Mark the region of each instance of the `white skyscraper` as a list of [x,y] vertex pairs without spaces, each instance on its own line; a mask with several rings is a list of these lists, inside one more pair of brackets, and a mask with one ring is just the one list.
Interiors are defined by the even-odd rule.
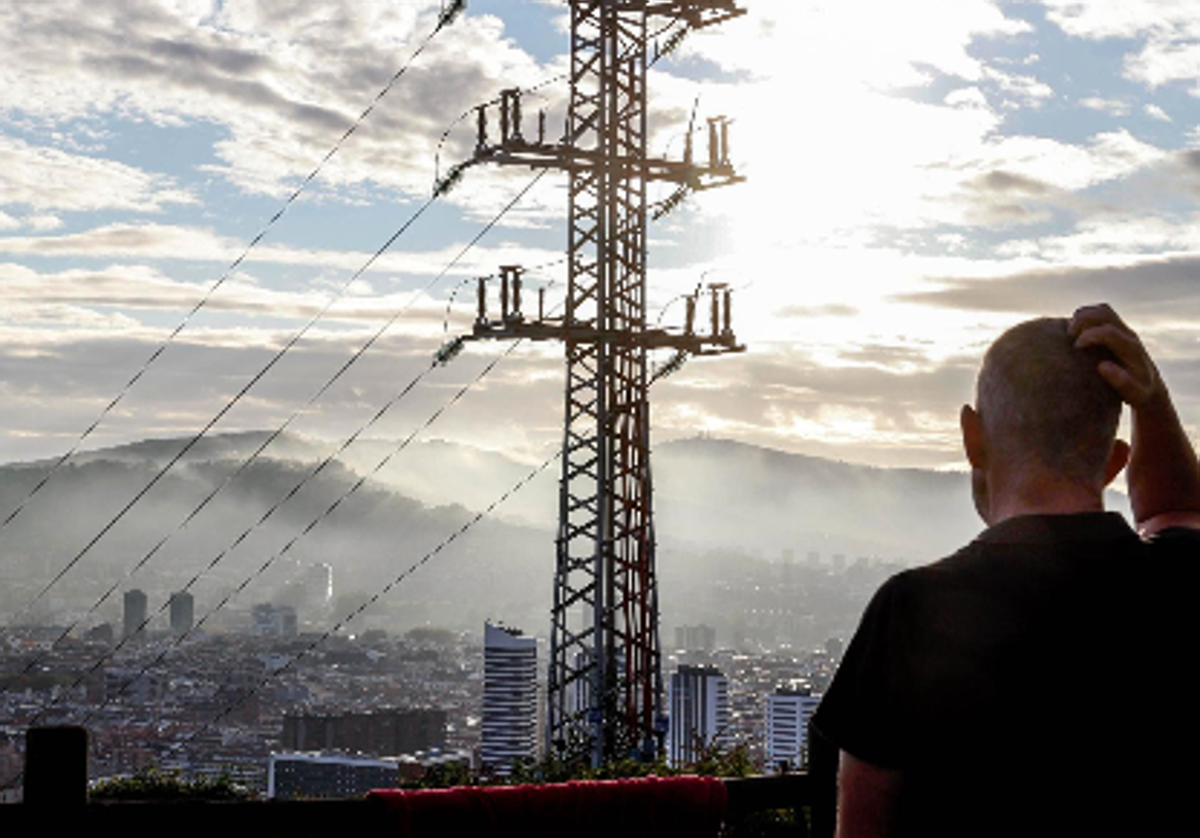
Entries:
[[705,749],[714,746],[727,748],[730,717],[727,680],[716,667],[683,665],[671,675],[669,696],[670,716],[668,762],[675,767],[686,765],[699,759]]
[[774,694],[768,697],[767,732],[767,759],[769,770],[779,770],[784,767],[788,770],[800,769],[806,766],[807,730],[809,720],[820,702],[820,696],[813,696],[807,686],[797,684],[778,688]]
[[519,630],[487,623],[485,627],[484,686],[482,725],[481,762],[501,775],[507,775],[516,759],[537,757],[537,647],[535,638],[523,636]]

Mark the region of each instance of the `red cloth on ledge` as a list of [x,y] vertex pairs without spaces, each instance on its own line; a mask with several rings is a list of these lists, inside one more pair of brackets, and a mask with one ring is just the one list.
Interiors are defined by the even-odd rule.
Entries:
[[383,803],[394,814],[395,838],[429,838],[445,836],[472,838],[653,838],[675,835],[716,837],[726,812],[727,798],[723,781],[710,777],[652,777],[609,781],[576,781],[560,784],[453,788],[441,790],[409,790],[387,789],[371,791],[368,796]]

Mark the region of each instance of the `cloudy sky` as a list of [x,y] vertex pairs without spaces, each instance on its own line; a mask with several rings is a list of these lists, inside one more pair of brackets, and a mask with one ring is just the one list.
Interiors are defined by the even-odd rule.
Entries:
[[[465,114],[506,87],[527,87],[526,115],[545,108],[551,132],[563,124],[566,6],[561,0],[470,0],[466,14],[438,33],[327,162],[321,161],[435,28],[440,1],[142,0],[0,0],[0,462],[58,455],[68,449],[186,317],[186,324],[84,445],[196,432],[317,313],[325,314],[216,428],[274,428],[299,411],[293,430],[334,442],[352,433],[421,371],[446,337],[470,326],[473,278],[514,262],[531,267],[529,281],[561,296],[565,180],[549,174],[455,263],[464,248],[531,179],[530,171],[471,169],[454,191],[434,203],[364,272],[368,259],[427,202],[436,174],[471,154],[474,124]],[[745,18],[689,38],[651,71],[653,154],[681,156],[690,113],[731,116],[731,153],[746,183],[693,197],[650,229],[651,319],[675,325],[683,315],[677,296],[706,281],[736,287],[734,326],[749,350],[737,357],[695,360],[654,388],[655,436],[660,440],[703,433],[869,464],[947,467],[959,461],[955,422],[984,345],[1011,322],[1103,299],[1115,303],[1154,348],[1189,422],[1200,416],[1200,212],[1200,7],[1185,0],[744,0]],[[556,445],[562,408],[560,347],[518,348],[428,433],[527,456]],[[370,432],[380,439],[406,435],[503,348],[477,344],[431,375]],[[396,322],[343,378],[309,407],[306,402],[354,351],[392,319]],[[320,163],[320,172],[295,202],[284,202]],[[234,273],[226,270],[267,229]]]

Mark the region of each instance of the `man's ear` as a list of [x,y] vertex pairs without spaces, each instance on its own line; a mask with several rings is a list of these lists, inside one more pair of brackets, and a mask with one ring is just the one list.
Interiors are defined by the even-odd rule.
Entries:
[[1104,477],[1104,485],[1108,486],[1127,465],[1131,451],[1129,444],[1120,439],[1116,439],[1113,444],[1106,467]]
[[987,460],[987,452],[982,420],[978,413],[970,405],[963,405],[960,414],[960,421],[964,450],[968,461],[973,469],[985,469]]

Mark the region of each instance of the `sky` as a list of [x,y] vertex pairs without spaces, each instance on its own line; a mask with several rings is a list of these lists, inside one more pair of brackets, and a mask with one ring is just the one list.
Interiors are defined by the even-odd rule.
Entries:
[[[463,250],[533,178],[528,170],[474,166],[367,267],[369,259],[428,202],[436,177],[473,153],[473,108],[511,87],[525,88],[526,134],[541,108],[552,131],[563,124],[568,20],[562,0],[474,0],[411,61],[436,24],[441,1],[290,0],[0,0],[0,463],[56,456],[70,449],[118,393],[121,399],[81,447],[196,433],[310,321],[302,339],[216,423],[213,432],[279,427],[336,444],[362,426],[421,372],[444,341],[471,328],[475,278],[518,263],[553,304],[564,291],[565,178],[547,174],[469,250]],[[1120,310],[1152,348],[1192,433],[1200,416],[1200,212],[1200,6],[1183,0],[743,0],[745,17],[689,36],[650,70],[650,153],[679,159],[691,116],[729,116],[731,157],[746,182],[694,195],[649,228],[649,318],[668,327],[682,323],[680,297],[702,283],[725,282],[735,289],[733,324],[746,353],[694,360],[653,387],[654,440],[707,435],[869,465],[952,469],[961,463],[956,420],[985,346],[1009,324],[1103,300]],[[519,346],[423,434],[537,459],[561,442],[563,362],[560,345]],[[455,361],[430,373],[367,432],[375,440],[407,436],[507,346],[472,342]],[[389,321],[396,321],[332,387],[315,396],[347,359]],[[377,95],[409,60],[411,65],[378,101]],[[287,198],[320,166],[294,202]]]

